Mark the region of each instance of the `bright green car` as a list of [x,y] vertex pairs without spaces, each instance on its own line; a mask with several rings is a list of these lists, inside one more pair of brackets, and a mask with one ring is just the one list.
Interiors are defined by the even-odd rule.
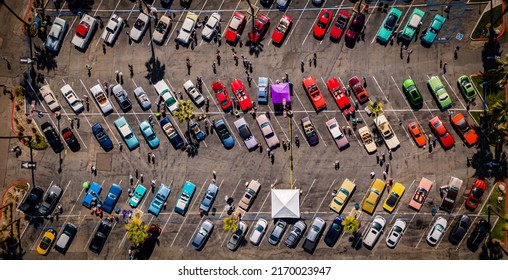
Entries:
[[414,81],[413,80],[408,78],[409,79],[404,80],[403,85],[403,91],[408,101],[413,108],[421,108],[423,104],[423,98],[421,94]]
[[417,30],[420,26],[422,24],[425,13],[421,10],[417,8],[415,8],[412,13],[407,22],[404,28],[400,34],[400,38],[408,42],[412,41]]
[[439,77],[437,76],[432,76],[427,82],[429,89],[436,99],[438,106],[441,110],[444,110],[451,107],[452,103],[452,101]]
[[391,8],[381,26],[378,32],[377,37],[378,42],[379,42],[384,45],[388,43],[395,29],[396,29],[402,13],[399,9],[395,8]]
[[436,14],[430,24],[429,27],[424,30],[421,37],[421,41],[422,43],[430,46],[433,43],[442,27],[446,19],[442,16],[438,14]]
[[469,77],[465,75],[458,77],[457,84],[462,94],[467,102],[472,102],[470,101],[476,100],[475,99],[477,92],[473,85],[472,85],[471,81]]

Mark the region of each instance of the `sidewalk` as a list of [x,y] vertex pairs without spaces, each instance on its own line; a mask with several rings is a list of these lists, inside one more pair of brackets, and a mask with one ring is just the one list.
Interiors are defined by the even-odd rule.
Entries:
[[[12,102],[9,98],[9,94],[3,95],[1,87],[0,90],[0,123],[4,125],[0,125],[0,136],[13,136],[10,125],[11,107]],[[18,141],[14,139],[0,139],[0,158],[5,159],[0,161],[0,192],[5,191],[5,187],[7,182],[7,163],[10,156],[10,147],[12,144]],[[8,89],[12,89],[12,84],[5,79],[0,78],[0,84],[8,85]]]

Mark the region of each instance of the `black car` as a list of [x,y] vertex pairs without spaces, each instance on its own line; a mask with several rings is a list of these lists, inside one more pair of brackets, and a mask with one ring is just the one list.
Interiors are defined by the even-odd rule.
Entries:
[[102,220],[89,246],[89,250],[94,253],[99,254],[100,254],[101,251],[111,231],[112,227],[112,225],[109,219],[106,219]]
[[464,214],[455,225],[449,236],[449,240],[451,244],[455,245],[459,244],[465,235],[472,222],[469,216]]
[[41,126],[43,132],[45,136],[48,143],[51,147],[55,153],[59,153],[63,151],[64,150],[64,146],[60,138],[57,133],[53,127],[49,122],[44,122]]
[[38,205],[42,198],[44,194],[44,190],[38,187],[34,187],[28,194],[25,199],[23,203],[19,206],[19,210],[26,214],[30,216],[34,214],[36,211],[38,207]]
[[58,239],[57,240],[54,247],[56,251],[57,251],[65,255],[65,254],[70,246],[77,232],[78,228],[74,225],[70,223],[67,223],[64,228],[62,233]]
[[467,246],[471,251],[475,252],[479,247],[485,239],[486,237],[489,233],[491,229],[491,224],[486,221],[487,220],[481,219],[469,237],[467,241]]
[[55,185],[52,185],[49,189],[41,205],[38,210],[38,214],[42,216],[45,216],[51,214],[51,213],[55,207],[59,200],[62,194],[62,190],[59,186]]
[[337,216],[329,228],[328,231],[325,236],[324,240],[325,244],[329,246],[329,247],[333,247],[342,233],[343,229],[342,223],[343,219],[341,216]]

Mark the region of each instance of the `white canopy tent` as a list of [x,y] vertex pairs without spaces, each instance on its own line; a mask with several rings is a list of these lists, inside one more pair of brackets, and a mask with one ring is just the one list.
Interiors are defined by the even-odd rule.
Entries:
[[271,189],[272,214],[272,218],[300,218],[300,201],[299,203],[300,194],[299,189]]

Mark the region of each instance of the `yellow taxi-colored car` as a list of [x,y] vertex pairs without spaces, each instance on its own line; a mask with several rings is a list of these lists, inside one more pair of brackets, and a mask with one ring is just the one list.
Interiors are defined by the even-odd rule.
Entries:
[[396,207],[401,197],[405,191],[405,187],[401,184],[397,182],[392,186],[390,193],[384,202],[383,207],[385,210],[391,213]]
[[362,204],[362,210],[366,212],[367,213],[372,215],[384,191],[385,187],[385,182],[379,179],[375,179],[372,183],[368,191]]
[[56,237],[56,231],[52,229],[48,229],[44,234],[41,239],[37,247],[37,252],[41,255],[46,255],[51,247]]
[[353,182],[348,179],[345,179],[341,186],[332,200],[329,205],[329,208],[339,214],[342,210],[344,206],[347,202],[349,198],[354,191],[356,187],[356,186]]

